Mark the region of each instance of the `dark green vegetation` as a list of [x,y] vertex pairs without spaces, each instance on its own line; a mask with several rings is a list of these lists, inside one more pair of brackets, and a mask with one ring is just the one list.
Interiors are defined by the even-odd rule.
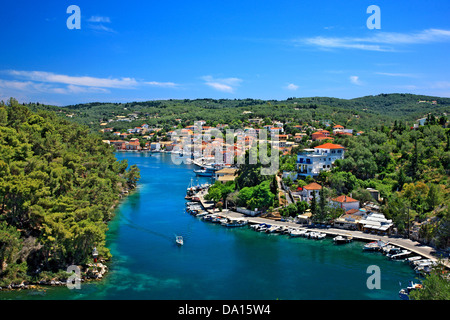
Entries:
[[[122,132],[146,123],[151,127],[163,128],[152,139],[164,138],[165,132],[190,125],[199,120],[205,120],[208,127],[223,123],[234,130],[253,125],[248,119],[259,118],[263,120],[259,127],[276,121],[283,122],[286,135],[301,131],[296,125],[301,125],[307,136],[290,155],[280,156],[280,168],[287,171],[296,170],[296,150],[316,146],[322,142],[307,142],[315,127],[330,130],[335,123],[365,133],[360,136],[338,137],[333,141],[346,147],[346,160],[338,161],[332,171],[322,174],[315,180],[325,187],[323,192],[329,197],[346,194],[363,201],[372,199],[366,188],[374,188],[381,192],[380,206],[387,217],[393,219],[400,234],[409,235],[440,248],[450,246],[450,215],[448,205],[450,198],[450,134],[445,125],[450,109],[450,99],[406,94],[383,94],[348,100],[319,97],[307,98],[290,98],[284,101],[247,99],[243,100],[214,99],[170,100],[123,103],[93,103],[59,107],[31,103],[26,106],[37,114],[13,102],[0,108],[1,147],[0,152],[0,213],[0,253],[2,277],[9,279],[30,275],[35,269],[56,271],[70,264],[84,263],[89,260],[92,248],[95,244],[103,257],[109,257],[109,252],[104,246],[104,234],[111,210],[121,190],[136,183],[136,168],[126,172],[126,164],[116,162],[109,147],[101,142],[101,138],[89,135],[88,131],[98,133],[100,129],[109,128]],[[273,176],[260,175],[261,163],[240,166],[238,179],[225,185],[216,184],[210,191],[209,198],[215,201],[218,207],[232,205],[271,210],[280,206],[276,181]],[[315,222],[328,221],[343,213],[332,209],[323,201],[315,201],[310,207],[305,203],[293,204],[279,211],[284,215],[296,215],[310,208]],[[427,124],[416,130],[410,130],[416,120],[429,114]],[[291,183],[292,189],[313,182],[310,178]],[[102,139],[118,139],[110,133],[102,135]]]
[[[408,94],[381,94],[376,96],[368,96],[349,100],[323,97],[299,98],[289,98],[284,101],[247,99],[243,100],[213,99],[148,101],[122,104],[116,103],[94,103],[63,107],[39,106],[32,104],[30,108],[49,109],[70,117],[73,121],[88,125],[93,132],[108,126],[125,133],[126,129],[146,124],[164,129],[156,134],[163,137],[165,132],[192,124],[197,120],[205,120],[207,125],[227,124],[231,128],[241,128],[251,125],[249,119],[259,118],[264,120],[259,126],[277,121],[283,122],[285,133],[292,134],[301,131],[294,125],[302,125],[309,138],[313,131],[308,126],[330,130],[333,124],[340,124],[355,131],[364,130],[363,136],[338,138],[333,142],[347,146],[346,160],[338,162],[334,171],[319,176],[318,182],[326,186],[330,197],[345,194],[350,195],[362,201],[372,199],[366,188],[370,187],[379,190],[383,199],[380,203],[386,215],[394,220],[400,232],[405,234],[415,226],[422,240],[445,247],[450,238],[441,230],[448,230],[447,204],[449,200],[449,173],[450,161],[448,129],[443,128],[450,110],[450,99]],[[260,208],[277,207],[279,203],[268,204],[262,201],[246,203],[256,190],[245,189],[239,198],[237,193],[246,188],[257,188],[261,192],[267,189],[265,178],[259,175],[260,165],[242,165],[233,192],[227,195],[237,205],[247,205]],[[302,148],[317,146],[320,142],[308,143],[306,137],[292,155],[280,157],[280,170],[296,170],[296,151]],[[318,203],[317,210],[321,219],[331,219],[339,214]],[[428,124],[418,130],[409,130],[418,119],[426,116],[430,114]],[[303,203],[299,208],[294,205],[281,211],[285,214],[295,215],[305,210]],[[311,182],[301,180],[292,185],[293,189]],[[220,202],[219,191],[213,189],[216,194],[213,198]],[[118,139],[109,134],[105,134],[103,138]],[[116,121],[124,118],[132,121]]]
[[[450,200],[450,129],[444,127],[431,115],[425,125],[413,130],[396,122],[390,127],[382,125],[366,131],[362,136],[345,136],[336,138],[335,143],[340,144],[346,147],[345,160],[336,160],[334,168],[330,171],[321,173],[317,179],[320,184],[328,188],[331,198],[343,194],[349,195],[363,202],[374,200],[366,189],[371,188],[378,190],[381,197],[379,203],[383,212],[388,218],[393,220],[400,233],[406,236],[410,234],[424,242],[440,248],[448,248],[450,244],[450,212],[448,204]],[[299,180],[291,185],[292,190],[305,185],[307,181]],[[282,159],[282,165],[291,161],[297,156],[295,154]]]
[[[441,114],[445,112],[450,113],[450,98],[443,98],[406,94],[383,94],[375,96],[369,96],[349,100],[323,97],[301,98],[290,98],[284,101],[248,99],[240,100],[219,99],[175,100],[166,100],[123,103],[102,103],[98,102],[62,107],[46,106],[38,104],[30,104],[31,109],[44,109],[58,112],[71,117],[75,122],[89,126],[92,130],[97,131],[102,128],[101,123],[113,120],[107,127],[114,127],[116,131],[122,131],[146,123],[152,126],[159,126],[171,131],[172,126],[192,124],[196,120],[205,120],[208,125],[227,124],[232,128],[242,128],[246,121],[253,118],[261,118],[269,121],[276,120],[284,122],[291,121],[300,124],[311,124],[323,120],[328,120],[356,130],[366,130],[375,126],[386,125],[391,126],[395,119],[400,123],[412,122],[428,113]],[[132,122],[116,121],[119,115],[129,118]],[[436,104],[431,103],[436,100]]]
[[411,300],[450,300],[450,281],[448,277],[448,274],[442,264],[440,264],[431,271],[429,275],[426,275],[424,280],[421,282],[424,287],[419,290],[415,290],[411,291],[410,296]]
[[119,199],[121,192],[134,188],[139,172],[137,168],[127,169],[128,163],[116,161],[112,148],[101,142],[100,138],[89,134],[89,128],[68,121],[51,112],[45,111],[34,113],[11,98],[8,104],[0,104],[0,286],[6,286],[11,283],[20,283],[24,280],[37,281],[50,277],[71,265],[83,265],[92,260],[92,250],[95,245],[101,258],[107,259],[111,256],[105,245],[105,233],[107,229],[107,222],[112,218],[112,210]]

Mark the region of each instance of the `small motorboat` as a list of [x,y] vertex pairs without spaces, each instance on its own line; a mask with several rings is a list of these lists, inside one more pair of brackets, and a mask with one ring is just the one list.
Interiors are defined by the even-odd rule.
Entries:
[[410,300],[410,299],[409,295],[411,291],[421,289],[423,288],[422,284],[413,283],[411,280],[408,287],[400,290],[399,293],[399,295],[400,299],[405,300]]
[[339,235],[334,238],[333,239],[334,243],[339,244],[347,243],[352,241],[352,237],[350,236],[343,236]]
[[181,246],[184,244],[184,241],[182,236],[176,236],[176,243]]

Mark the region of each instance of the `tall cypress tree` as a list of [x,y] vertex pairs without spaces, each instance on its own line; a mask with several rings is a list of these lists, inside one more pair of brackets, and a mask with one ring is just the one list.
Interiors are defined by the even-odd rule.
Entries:
[[312,196],[312,198],[310,202],[310,207],[313,220],[314,219],[318,217],[316,217],[317,211],[317,204],[316,195],[315,191],[313,191]]

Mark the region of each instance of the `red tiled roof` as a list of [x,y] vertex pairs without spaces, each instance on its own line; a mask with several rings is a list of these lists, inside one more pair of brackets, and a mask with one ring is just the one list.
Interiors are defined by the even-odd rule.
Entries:
[[303,187],[304,189],[311,190],[321,190],[322,188],[322,186],[314,182],[312,183],[307,185]]
[[336,202],[345,203],[354,202],[358,202],[358,200],[357,200],[345,195],[342,195],[338,197],[333,199],[332,200]]
[[345,128],[341,125],[336,125],[332,128]]
[[313,148],[324,149],[345,149],[345,147],[344,146],[330,143],[325,143],[325,144],[318,146],[317,146]]
[[333,140],[335,139],[331,137],[321,136],[319,137],[318,137],[314,140]]
[[337,134],[342,135],[352,136],[352,134],[348,132],[337,132]]

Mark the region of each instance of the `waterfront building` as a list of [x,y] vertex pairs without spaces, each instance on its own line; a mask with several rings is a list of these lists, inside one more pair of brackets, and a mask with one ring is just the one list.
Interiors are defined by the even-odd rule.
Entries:
[[125,148],[127,150],[137,151],[141,150],[141,148],[140,143],[138,139],[133,139],[126,143]]
[[350,230],[358,230],[360,225],[360,222],[367,216],[367,212],[363,209],[352,209],[350,210],[349,210],[344,214],[338,218],[334,220],[334,227],[337,228],[345,229]]
[[374,233],[381,234],[390,234],[393,230],[393,224],[392,220],[388,219],[381,213],[371,212],[364,219],[360,220],[360,229],[364,232]]
[[308,176],[316,176],[322,171],[327,171],[331,169],[334,162],[339,159],[344,159],[345,148],[340,145],[330,143],[326,143],[316,147],[312,149],[304,149],[302,152],[298,153],[297,160],[297,168],[299,175]]
[[359,201],[350,197],[345,195],[341,195],[341,196],[334,198],[331,200],[331,204],[335,206],[336,207],[344,209],[346,212],[352,209],[359,209],[360,205]]

